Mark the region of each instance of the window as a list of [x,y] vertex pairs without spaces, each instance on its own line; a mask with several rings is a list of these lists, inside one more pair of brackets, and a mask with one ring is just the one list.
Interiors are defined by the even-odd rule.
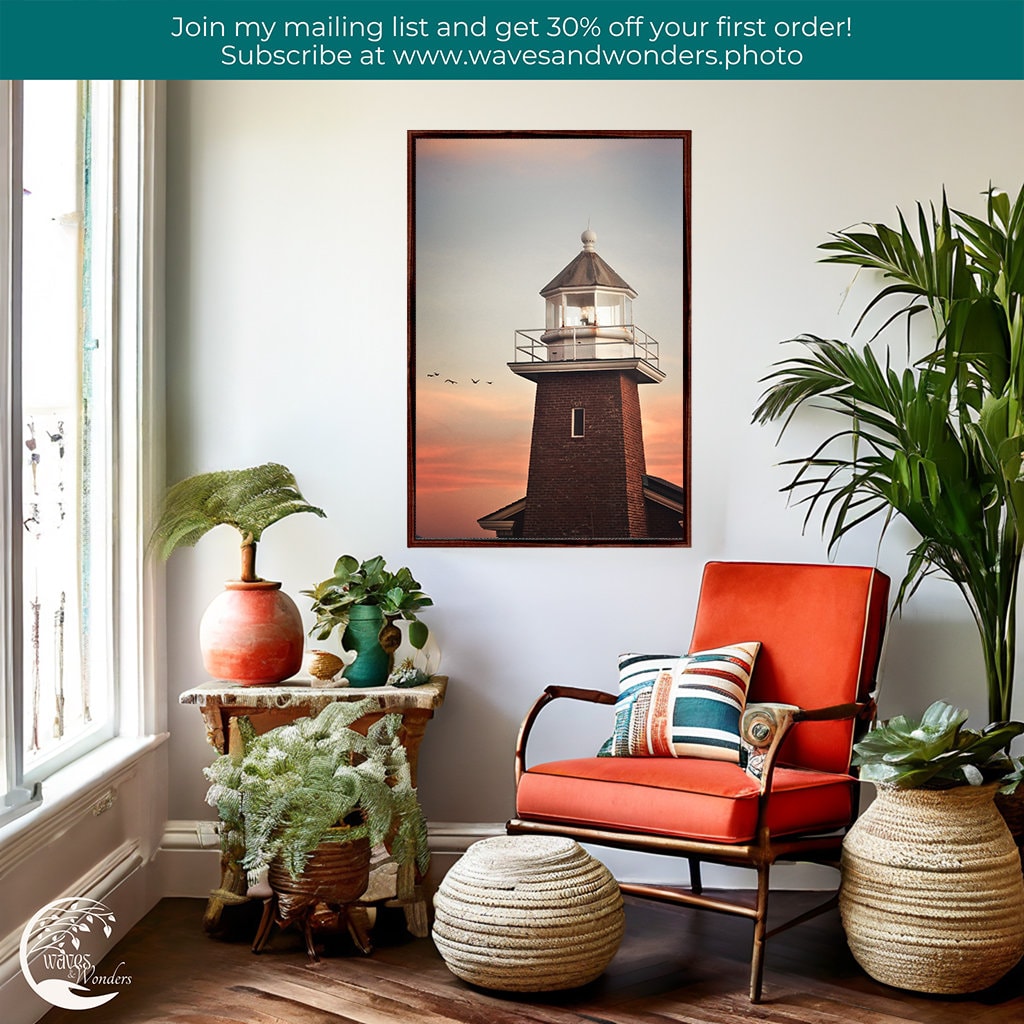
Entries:
[[585,411],[583,407],[572,408],[571,425],[571,437],[576,438],[583,438],[585,430]]
[[156,422],[151,388],[155,358],[153,249],[157,223],[155,156],[158,94],[151,82],[66,81],[2,83],[6,111],[0,230],[8,273],[0,286],[0,382],[8,399],[0,426],[0,539],[4,568],[0,597],[3,731],[0,788],[9,815],[40,800],[39,782],[115,735],[141,735],[146,729],[147,646],[142,626],[152,589],[143,561],[145,512],[158,471],[149,451]]

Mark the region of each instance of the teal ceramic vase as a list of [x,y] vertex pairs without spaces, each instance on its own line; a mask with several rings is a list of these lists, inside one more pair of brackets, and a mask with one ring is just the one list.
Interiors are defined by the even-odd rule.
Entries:
[[389,656],[381,646],[378,637],[384,622],[384,617],[379,605],[356,605],[351,608],[349,621],[344,636],[345,649],[357,652],[356,660],[346,668],[343,674],[352,687],[383,686],[386,682],[389,669]]

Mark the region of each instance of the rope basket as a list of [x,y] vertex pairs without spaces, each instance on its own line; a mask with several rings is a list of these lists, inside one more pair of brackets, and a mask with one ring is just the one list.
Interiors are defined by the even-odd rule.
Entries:
[[321,843],[309,858],[306,867],[297,879],[293,879],[278,857],[272,862],[268,874],[268,882],[276,894],[278,906],[277,916],[283,925],[312,911],[319,902],[335,906],[345,906],[356,902],[368,886],[371,852],[369,842],[366,837],[342,842],[332,841]]
[[840,910],[850,949],[864,970],[876,980],[899,988],[935,994],[973,993],[997,982],[1024,954],[1024,881],[1017,849],[992,800],[996,784],[977,787],[963,786],[945,790],[879,788],[877,798],[857,821],[843,844]]
[[462,980],[491,990],[536,992],[571,988],[588,983],[600,975],[616,953],[624,933],[625,917],[622,898],[617,883],[603,864],[589,855],[573,840],[550,837],[495,837],[474,843],[446,875],[435,896],[434,942],[451,971]]

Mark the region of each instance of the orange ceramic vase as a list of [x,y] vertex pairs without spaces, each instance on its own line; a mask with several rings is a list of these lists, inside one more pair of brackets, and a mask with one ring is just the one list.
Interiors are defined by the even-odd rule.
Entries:
[[244,684],[267,684],[279,682],[297,673],[302,665],[304,642],[303,626],[298,608],[289,596],[280,590],[280,582],[262,581],[248,582],[234,580],[226,582],[225,590],[208,607],[200,623],[200,646],[206,671],[212,678]]

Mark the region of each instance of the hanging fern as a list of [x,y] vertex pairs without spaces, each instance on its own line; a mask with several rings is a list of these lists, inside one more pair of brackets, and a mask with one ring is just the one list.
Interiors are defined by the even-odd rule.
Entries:
[[[223,822],[222,841],[225,851],[245,849],[242,863],[253,883],[278,855],[293,878],[301,874],[311,853],[323,841],[347,841],[367,836],[372,847],[384,843],[398,864],[414,862],[422,874],[429,864],[426,825],[411,778],[406,752],[397,736],[402,724],[401,714],[388,714],[372,725],[364,737],[350,727],[356,720],[380,710],[375,700],[367,699],[354,703],[330,703],[316,718],[304,718],[257,736],[247,718],[239,719],[245,751],[244,756],[220,755],[204,773],[211,783],[206,800],[217,808]],[[340,835],[329,831],[351,819],[354,813],[358,820]]]

